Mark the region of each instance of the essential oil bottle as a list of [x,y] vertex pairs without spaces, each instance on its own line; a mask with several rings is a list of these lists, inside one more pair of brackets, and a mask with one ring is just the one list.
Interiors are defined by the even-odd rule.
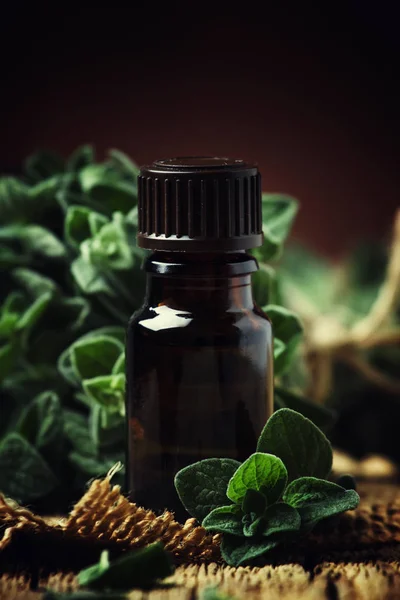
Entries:
[[273,409],[273,360],[271,323],[253,300],[250,275],[258,269],[256,259],[245,251],[262,244],[261,183],[257,166],[239,160],[210,157],[189,157],[158,161],[141,169],[139,180],[139,221],[138,246],[154,251],[146,258],[147,290],[143,306],[130,320],[127,333],[127,401],[128,445],[127,482],[131,500],[159,512],[166,508],[175,511],[177,519],[187,518],[174,488],[174,474],[186,465],[211,457],[229,457],[242,461],[255,451],[257,438]]

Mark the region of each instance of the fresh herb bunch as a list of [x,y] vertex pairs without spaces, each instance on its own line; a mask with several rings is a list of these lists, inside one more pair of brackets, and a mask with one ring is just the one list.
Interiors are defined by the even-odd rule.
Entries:
[[[0,266],[2,282],[0,300],[0,490],[22,502],[34,502],[39,509],[61,511],[78,496],[88,478],[104,474],[124,453],[124,329],[132,313],[139,307],[144,294],[143,251],[136,246],[137,218],[137,166],[123,153],[112,149],[103,162],[96,162],[92,146],[82,146],[65,161],[54,154],[40,153],[26,159],[22,177],[0,177]],[[278,384],[288,373],[302,336],[302,325],[294,312],[283,307],[276,271],[265,262],[278,259],[297,211],[297,202],[288,196],[263,194],[263,225],[265,240],[263,246],[255,251],[261,268],[254,276],[255,297],[259,305],[265,308],[273,322],[275,337],[275,372]],[[276,395],[276,405],[293,407],[324,427],[333,416],[328,410],[320,409],[281,384]]]
[[352,489],[348,489],[326,480],[332,468],[332,448],[327,438],[311,421],[295,411],[285,408],[277,411],[270,417],[259,438],[256,452],[242,464],[232,459],[217,458],[202,460],[179,471],[174,479],[178,495],[189,514],[201,521],[205,529],[223,534],[221,549],[222,556],[229,565],[236,566],[248,564],[284,544],[294,543],[300,536],[309,532],[322,520],[356,508],[359,502],[359,495]]

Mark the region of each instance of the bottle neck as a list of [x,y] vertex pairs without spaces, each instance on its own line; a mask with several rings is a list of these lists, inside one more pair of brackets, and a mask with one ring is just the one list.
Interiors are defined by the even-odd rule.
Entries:
[[145,266],[147,273],[147,282],[146,303],[151,306],[167,305],[176,309],[192,311],[199,313],[204,312],[237,311],[254,308],[254,303],[251,284],[251,273],[258,269],[257,263],[254,257],[243,252],[218,254],[191,254],[179,252],[158,252],[150,256],[147,260]]

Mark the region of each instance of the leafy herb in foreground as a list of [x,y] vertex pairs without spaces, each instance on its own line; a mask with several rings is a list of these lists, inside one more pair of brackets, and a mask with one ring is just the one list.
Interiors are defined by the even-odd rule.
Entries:
[[221,553],[223,558],[229,565],[238,566],[244,565],[265,554],[269,551],[274,549],[281,543],[279,537],[273,538],[254,537],[243,539],[228,534],[223,537],[221,545]]
[[285,408],[279,410],[270,417],[260,436],[257,452],[251,456],[241,465],[231,461],[224,463],[222,459],[210,459],[193,464],[177,473],[175,480],[176,489],[186,508],[191,507],[191,514],[202,520],[202,524],[205,529],[223,534],[221,553],[227,563],[234,566],[250,563],[285,543],[290,543],[309,531],[320,521],[357,507],[360,498],[357,493],[325,480],[331,469],[332,459],[332,449],[326,437],[312,422],[293,410]]
[[240,505],[245,498],[247,490],[255,490],[261,492],[266,498],[270,505],[280,498],[286,485],[287,479],[287,472],[285,467],[281,460],[275,456],[259,452],[254,454],[241,465],[236,471],[229,482],[227,490],[227,495],[230,500]]
[[263,452],[269,452],[281,458],[287,468],[289,481],[307,475],[324,478],[329,475],[332,465],[332,451],[330,443],[324,434],[308,419],[291,409],[282,409],[275,412],[269,419],[260,436],[257,446],[257,450]]
[[144,548],[129,552],[110,563],[107,550],[102,552],[99,563],[87,568],[78,574],[78,582],[80,586],[98,590],[129,590],[133,588],[149,589],[159,581],[173,574],[174,570],[170,556],[165,550],[161,543],[156,542]]
[[283,497],[284,501],[291,506],[297,509],[301,517],[302,528],[306,530],[313,528],[320,520],[337,515],[345,511],[355,509],[359,503],[359,495],[353,490],[347,490],[334,483],[312,477],[303,477],[290,483],[287,488]]
[[175,486],[182,503],[190,515],[200,520],[204,518],[207,514],[215,508],[225,505],[229,502],[227,495],[227,487],[231,478],[240,465],[240,462],[230,459],[223,459],[215,458],[213,459],[207,459],[190,465],[179,471],[175,477]]

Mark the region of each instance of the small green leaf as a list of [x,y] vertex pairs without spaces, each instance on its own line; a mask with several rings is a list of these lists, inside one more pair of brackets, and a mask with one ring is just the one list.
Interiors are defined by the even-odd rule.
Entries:
[[286,344],[277,338],[273,339],[274,364],[274,375],[279,376],[289,365],[291,360],[288,356],[286,352]]
[[94,265],[101,265],[109,269],[118,270],[131,269],[134,265],[134,251],[136,255],[136,248],[130,245],[124,217],[122,213],[117,212],[113,214],[112,221],[105,224],[92,239],[89,239],[82,243],[81,250],[82,255],[87,256]]
[[103,293],[111,297],[115,296],[115,293],[99,269],[93,265],[84,258],[80,256],[71,263],[71,272],[76,282],[83,293],[90,295]]
[[[91,211],[88,207],[74,205],[68,207],[64,223],[64,234],[65,238],[72,247],[78,248],[83,241],[91,236],[91,234],[88,220]],[[104,221],[107,221],[106,217]]]
[[271,320],[273,329],[274,339],[274,360],[275,374],[281,374],[290,365],[302,336],[303,328],[298,316],[294,313],[283,307],[274,305],[265,305],[263,310]]
[[91,411],[89,417],[89,428],[91,438],[98,449],[103,449],[107,452],[110,447],[114,448],[117,447],[122,448],[126,431],[124,416],[119,412],[112,412],[108,409],[98,404],[92,402]]
[[52,293],[46,292],[36,299],[31,305],[21,316],[17,324],[16,329],[18,331],[24,331],[27,340],[27,335],[40,318],[48,306],[52,299]]
[[320,255],[316,255],[300,245],[296,245],[291,247],[286,248],[281,261],[279,271],[282,290],[286,305],[296,311],[297,303],[300,301],[309,306],[311,311],[320,314],[332,309],[332,304],[334,301],[337,282],[337,275],[329,262],[323,259]]
[[259,539],[247,538],[242,538],[226,534],[224,534],[221,546],[221,555],[228,565],[237,567],[243,565],[251,563],[255,559],[267,553],[278,546],[281,542],[280,538],[263,538]]
[[26,214],[30,214],[31,210],[31,202],[29,196],[29,187],[15,177],[4,177],[0,177],[0,223],[7,224],[26,221]]
[[24,163],[24,170],[31,180],[36,181],[40,181],[56,174],[62,173],[64,170],[64,160],[58,155],[56,153],[45,150],[41,150],[29,156]]
[[60,308],[63,317],[68,324],[68,328],[75,333],[84,327],[88,318],[90,317],[91,310],[89,302],[85,298],[77,296],[78,297],[64,298],[60,304]]
[[190,465],[179,471],[175,476],[175,487],[179,497],[183,505],[190,515],[201,521],[214,509],[229,503],[226,492],[228,484],[232,476],[241,464],[233,459],[215,458],[200,461]]
[[109,562],[108,551],[103,551],[99,563],[81,571],[78,575],[78,585],[92,589],[127,590],[134,588],[151,588],[156,582],[173,574],[174,568],[170,556],[165,550],[161,543],[157,542],[135,551],[127,552],[114,561]]
[[264,193],[262,196],[262,209],[263,223],[264,241],[262,247],[257,249],[256,256],[262,261],[267,262],[272,259],[278,258],[280,254],[285,240],[289,233],[298,209],[298,202],[293,198],[278,194],[268,194]]
[[282,459],[287,468],[289,481],[307,475],[324,478],[329,475],[332,465],[332,448],[326,437],[311,421],[293,410],[284,408],[275,412],[269,419],[260,436],[257,446],[258,452],[270,452]]
[[298,412],[309,419],[320,428],[327,428],[335,422],[337,416],[335,411],[312,401],[291,390],[279,386],[275,386],[275,402],[283,401],[283,406],[281,408],[287,407]]
[[267,265],[262,264],[259,270],[252,274],[252,287],[254,296],[258,306],[263,306],[274,301],[277,293],[277,283],[276,274],[273,268]]
[[286,485],[287,477],[287,472],[284,464],[278,457],[271,454],[266,454],[261,452],[257,452],[251,456],[240,466],[234,474],[229,482],[227,493],[228,498],[237,504],[242,503],[248,489],[260,491],[267,499],[268,505],[276,502],[281,496]]
[[65,219],[64,230],[65,237],[72,247],[78,249],[80,244],[97,233],[108,221],[107,217],[98,213],[97,213],[86,207],[73,205],[68,208]]
[[19,314],[11,312],[2,312],[0,319],[0,339],[4,339],[6,340],[10,339],[16,328],[19,318]]
[[80,181],[83,191],[96,201],[100,203],[107,208],[110,214],[116,211],[127,213],[137,201],[137,187],[133,182],[121,179],[120,174],[104,165],[89,165],[80,171],[79,176]]
[[79,455],[95,457],[97,454],[97,448],[89,433],[89,426],[87,418],[81,414],[74,411],[66,410],[65,409],[63,417],[63,430],[67,439],[68,439],[74,449]]
[[25,295],[18,291],[13,291],[6,297],[4,301],[1,309],[3,313],[22,313],[26,306],[26,300]]
[[72,172],[79,171],[83,168],[93,163],[95,159],[94,148],[90,145],[83,145],[75,150],[68,159],[66,168],[68,172]]
[[109,554],[107,550],[103,550],[101,554],[100,559],[98,563],[87,568],[81,571],[78,575],[78,579],[79,585],[85,587],[89,587],[92,583],[97,581],[99,577],[100,577],[106,573],[110,567]]
[[285,492],[284,497],[285,502],[296,508],[301,516],[302,528],[309,530],[315,526],[321,520],[339,514],[348,510],[353,510],[358,506],[360,499],[357,493],[353,490],[347,490],[331,482],[313,477],[302,477],[291,482],[288,486]]
[[254,513],[258,516],[262,515],[264,513],[266,506],[266,497],[260,492],[250,488],[246,490],[246,492],[242,504],[242,509],[245,514]]
[[13,343],[8,343],[0,347],[0,381],[7,377],[13,369],[15,365],[15,362],[20,352],[20,349],[17,344]]
[[15,433],[10,433],[4,438],[0,444],[0,491],[20,502],[28,502],[48,494],[57,486],[57,480],[45,461],[35,448],[21,436]]
[[111,413],[115,412],[123,416],[125,413],[125,374],[120,374],[118,375],[99,376],[89,379],[83,381],[83,389],[89,397],[109,412]]
[[130,177],[134,180],[136,180],[140,172],[139,167],[124,153],[116,149],[111,149],[109,152],[110,159],[110,163],[116,170],[120,172],[122,176]]
[[99,233],[102,227],[110,221],[105,216],[99,213],[92,210],[88,217],[88,222],[90,233],[93,237]]
[[29,212],[31,212],[33,216],[38,217],[41,212],[44,217],[47,208],[51,206],[58,191],[63,184],[64,176],[59,174],[39,182],[29,188],[30,211],[26,211],[26,216],[29,216]]
[[74,369],[79,378],[84,379],[90,379],[102,375],[110,375],[113,367],[123,351],[124,348],[120,341],[110,336],[99,336],[78,341],[71,346],[71,362]]
[[243,536],[243,528],[241,520],[242,516],[242,512],[239,506],[235,505],[230,505],[228,506],[223,506],[213,509],[203,520],[202,525],[206,530],[232,534],[238,536]]
[[83,455],[76,451],[71,451],[68,456],[69,459],[75,470],[79,471],[87,476],[86,478],[93,477],[105,477],[112,467],[119,461],[120,456],[116,461],[114,457],[102,457],[104,458],[93,456]]
[[61,403],[57,394],[51,391],[45,391],[34,399],[25,409],[22,413],[16,426],[15,431],[21,435],[39,450],[54,449],[58,449],[63,440],[63,419]]
[[23,287],[32,298],[37,298],[46,293],[50,293],[53,296],[60,293],[60,291],[56,283],[51,279],[33,270],[25,268],[17,268],[12,271],[13,279],[22,287]]
[[66,255],[66,250],[62,242],[50,231],[38,225],[11,225],[0,228],[0,242],[5,243],[19,243],[24,252],[28,252],[49,258],[64,258]]
[[265,524],[265,518],[262,516],[257,516],[254,512],[249,514],[245,514],[242,519],[243,531],[243,535],[246,537],[253,537],[259,534],[261,530]]
[[266,537],[274,536],[276,534],[284,534],[297,532],[300,528],[301,524],[301,519],[297,510],[293,507],[281,502],[279,502],[269,507],[264,516],[266,524],[263,530],[262,535]]
[[[74,386],[80,385],[80,379],[76,371],[71,363],[71,346],[63,351],[58,360],[57,367],[59,371],[68,382]],[[125,330],[121,327],[112,326],[108,327],[105,327],[93,330],[79,338],[76,343],[81,343],[86,340],[93,339],[105,336],[114,338],[123,346],[125,338]]]
[[275,337],[282,341],[286,344],[303,333],[303,327],[297,315],[293,312],[281,306],[271,305],[267,305],[263,307],[263,309],[271,320],[272,321],[274,337]]
[[125,374],[125,353],[123,352],[118,358],[115,363],[112,369],[112,374]]

